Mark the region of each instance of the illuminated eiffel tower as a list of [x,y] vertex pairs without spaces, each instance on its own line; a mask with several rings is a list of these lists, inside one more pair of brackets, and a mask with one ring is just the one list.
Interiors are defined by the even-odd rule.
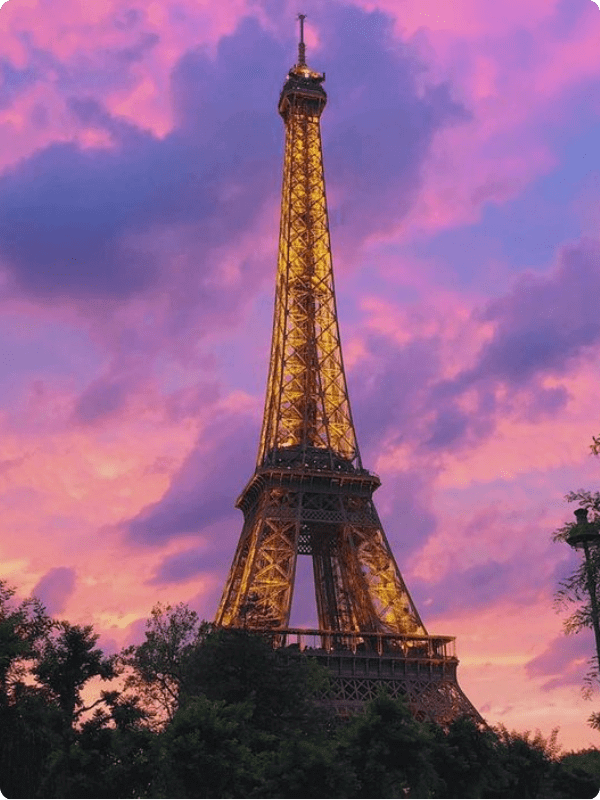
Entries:
[[[307,67],[303,32],[304,15],[300,15],[300,40],[297,64],[289,71],[278,106],[286,131],[277,278],[270,369],[256,471],[235,504],[244,512],[245,522],[216,619],[216,625],[268,633],[274,645],[291,655],[301,649],[329,667],[332,679],[327,701],[344,715],[358,709],[384,685],[392,696],[405,696],[417,718],[446,722],[463,715],[481,719],[457,683],[453,637],[429,636],[400,574],[371,497],[381,481],[362,466],[351,413],[343,365],[336,308],[319,120],[328,99],[322,85],[325,77]],[[290,629],[289,620],[298,555],[312,557],[319,629]]]

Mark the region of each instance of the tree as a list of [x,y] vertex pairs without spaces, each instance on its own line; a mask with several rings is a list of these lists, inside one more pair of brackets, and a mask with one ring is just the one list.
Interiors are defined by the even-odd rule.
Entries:
[[93,715],[81,723],[61,748],[55,748],[43,786],[44,796],[74,798],[92,797],[105,798],[133,798],[145,795],[156,770],[151,755],[156,736],[144,723],[144,713],[134,701],[122,698],[118,691],[103,692],[103,705],[96,708]]
[[[13,602],[13,592],[0,583],[0,779],[2,791],[11,797],[112,798],[159,797],[506,797],[593,797],[599,784],[600,752],[588,751],[559,758],[555,734],[549,738],[491,729],[462,718],[445,728],[416,721],[405,704],[382,693],[350,721],[333,720],[318,703],[327,682],[321,667],[292,648],[273,649],[271,640],[246,631],[213,630],[185,606],[155,608],[144,644],[128,649],[129,688],[124,692],[114,687],[93,694],[91,681],[111,679],[117,672],[116,661],[103,655],[92,627],[51,620],[36,601]],[[152,697],[167,697],[171,715],[158,726],[132,692],[133,685],[141,686]]]
[[80,691],[90,679],[97,677],[106,681],[117,676],[114,659],[105,657],[101,649],[95,646],[99,637],[93,630],[91,625],[86,626],[72,625],[65,621],[55,622],[52,632],[44,639],[39,651],[37,659],[31,671],[33,675],[47,692],[49,697],[58,704],[63,713],[66,722],[72,729],[83,714],[105,700],[103,695],[86,708]]
[[60,726],[60,716],[55,709],[48,708],[43,695],[35,686],[28,685],[26,681],[30,669],[54,623],[47,615],[41,603],[31,597],[17,604],[14,599],[16,591],[0,580],[0,787],[6,795],[20,797],[35,796],[43,776],[45,765],[50,755],[57,730]]
[[[230,704],[253,700],[256,726],[261,729],[281,731],[286,724],[297,725],[302,717],[314,725],[315,713],[313,698],[327,681],[326,672],[314,662],[299,656],[292,657],[288,649],[274,650],[270,642],[253,632],[226,629],[214,630],[210,623],[200,621],[197,615],[183,603],[174,607],[156,605],[148,622],[144,643],[127,648],[120,656],[120,663],[130,671],[125,684],[141,697],[157,728],[163,727],[171,721],[181,704],[201,695]],[[288,663],[283,665],[288,654]]]
[[28,598],[16,606],[14,602],[15,590],[0,579],[0,702],[6,702],[26,672],[29,663],[36,655],[54,625],[54,621],[47,615],[41,602],[34,598]]
[[[562,772],[557,782],[559,789],[563,788],[571,791],[571,797],[588,798],[596,797],[600,786],[600,750],[589,748],[580,751],[563,754],[559,760]],[[562,796],[568,796],[565,792]]]
[[285,648],[274,649],[268,639],[249,631],[220,629],[206,635],[201,645],[189,652],[184,662],[182,692],[186,696],[202,694],[212,700],[222,700],[228,703],[239,703],[251,698],[254,704],[253,721],[257,728],[279,734],[289,729],[314,729],[317,724],[326,725],[325,716],[315,702],[316,696],[328,681],[327,672],[315,662]]
[[347,761],[339,735],[339,730],[334,729],[325,733],[313,730],[312,734],[286,736],[279,739],[271,758],[263,761],[260,774],[261,778],[258,789],[253,796],[264,798],[349,798],[358,796],[359,782],[352,765]]
[[433,765],[442,782],[443,788],[439,796],[454,798],[508,797],[509,774],[506,768],[503,750],[496,731],[466,718],[455,719],[446,730],[439,726],[433,726],[435,745],[432,758]]
[[74,625],[49,618],[40,602],[31,598],[16,604],[13,589],[0,581],[0,786],[5,794],[12,797],[139,797],[148,785],[147,758],[151,734],[144,725],[144,716],[135,697],[124,697],[116,690],[98,692],[90,698],[90,683],[93,679],[108,680],[117,676],[114,659],[106,657],[97,645],[98,636],[91,626]]
[[[575,634],[586,628],[593,629],[593,613],[588,582],[591,577],[596,595],[600,598],[600,547],[590,547],[589,552],[590,557],[589,574],[587,562],[582,558],[575,571],[560,583],[555,596],[555,604],[558,611],[570,611],[563,624],[566,634]],[[567,502],[578,502],[579,506],[588,510],[590,525],[600,528],[600,493],[581,490],[566,494]],[[591,693],[600,679],[600,673],[596,655],[589,660],[589,670],[584,680],[587,694]],[[577,522],[567,522],[553,533],[553,541],[565,541],[576,526]],[[589,718],[590,724],[594,727],[596,714]]]
[[199,622],[184,605],[174,608],[157,608],[150,623],[145,642],[129,649],[125,655],[130,670],[129,685],[144,688],[146,698],[167,697],[169,714],[156,729],[158,733],[153,758],[157,772],[151,784],[151,793],[162,796],[167,790],[183,796],[242,796],[275,797],[321,796],[325,788],[333,796],[348,796],[354,783],[348,781],[348,771],[338,763],[337,743],[328,728],[329,715],[321,711],[315,698],[326,682],[322,669],[314,662],[284,648],[275,651],[270,640],[250,632],[224,629],[212,630],[208,624]]
[[509,731],[503,726],[492,728],[476,724],[464,718],[453,721],[446,731],[434,725],[436,744],[432,763],[443,782],[443,788],[438,796],[450,798],[573,798],[594,797],[600,787],[600,782],[596,783],[591,775],[575,768],[569,770],[560,758],[556,728],[547,739],[538,731],[534,734]]
[[186,605],[182,603],[175,606],[157,604],[152,610],[151,615],[146,624],[145,641],[140,645],[132,645],[121,652],[118,662],[129,671],[125,686],[140,696],[155,726],[160,727],[172,719],[177,709],[179,695],[184,683],[187,660],[191,652],[201,644],[210,628],[208,623],[200,622],[197,614]]
[[503,726],[498,726],[495,731],[502,749],[504,763],[508,776],[508,786],[499,796],[509,798],[547,798],[565,796],[556,793],[557,756],[560,748],[557,743],[558,728],[554,730],[547,739],[538,731],[534,734],[528,731],[521,733],[509,731]]
[[60,743],[62,723],[62,716],[57,708],[48,704],[44,695],[33,687],[28,687],[23,684],[17,687],[9,702],[3,703],[0,709],[0,788],[6,797],[34,797],[45,796],[41,789],[53,754]]
[[225,797],[248,797],[251,789],[258,781],[254,766],[257,760],[245,742],[244,728],[252,713],[251,702],[231,704],[211,701],[204,697],[195,697],[179,708],[168,726],[161,732],[156,752],[156,770],[151,784],[150,795],[157,797],[204,798]]
[[132,783],[131,796],[139,795],[140,788],[135,779],[136,748],[149,737],[141,724],[145,716],[134,697],[123,698],[118,690],[102,690],[86,703],[83,693],[93,679],[107,681],[118,677],[114,658],[105,656],[97,644],[98,636],[91,626],[74,625],[60,620],[45,640],[31,669],[32,676],[36,678],[47,708],[58,710],[60,722],[54,729],[53,747],[47,762],[40,790],[44,797],[121,797],[125,786]]
[[357,715],[340,731],[342,756],[345,762],[350,765],[358,781],[357,797],[367,798],[380,797],[423,797],[434,796],[443,787],[433,765],[434,738],[428,727],[415,720],[405,703],[381,693],[377,698],[368,703],[363,714]]

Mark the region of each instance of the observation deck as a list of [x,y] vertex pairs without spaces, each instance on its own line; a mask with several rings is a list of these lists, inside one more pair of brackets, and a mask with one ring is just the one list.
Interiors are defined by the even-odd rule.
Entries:
[[445,726],[459,716],[466,716],[479,723],[484,722],[456,682],[458,661],[455,650],[455,637],[401,634],[389,634],[378,632],[344,632],[328,630],[291,628],[265,629],[252,631],[264,637],[273,646],[285,664],[303,657],[313,659],[328,670],[330,678],[329,684],[322,692],[319,700],[334,711],[337,716],[345,718],[362,711],[366,702],[373,699],[382,691],[394,698],[405,700],[416,718],[422,721],[434,721]]
[[281,93],[278,108],[280,114],[284,120],[288,118],[291,108],[299,109],[310,115],[320,116],[327,102],[327,96],[322,84],[325,79],[325,75],[314,71],[304,64],[299,64],[290,69]]

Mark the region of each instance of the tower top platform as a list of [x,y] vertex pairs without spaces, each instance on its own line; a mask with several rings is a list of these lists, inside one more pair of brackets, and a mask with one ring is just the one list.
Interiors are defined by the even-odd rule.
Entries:
[[299,14],[300,26],[300,39],[298,47],[298,61],[289,71],[280,96],[279,107],[279,112],[285,120],[291,106],[300,106],[309,113],[321,114],[328,98],[322,84],[325,79],[325,73],[319,73],[309,68],[306,62],[306,49],[304,39],[304,23],[305,15]]

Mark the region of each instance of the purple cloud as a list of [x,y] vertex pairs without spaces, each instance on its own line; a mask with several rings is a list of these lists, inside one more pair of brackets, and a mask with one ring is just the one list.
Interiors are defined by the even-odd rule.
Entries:
[[[253,459],[256,451],[258,435],[258,422],[245,416],[229,413],[215,414],[211,422],[210,438],[200,439],[196,447],[173,478],[169,488],[161,500],[145,508],[133,519],[127,523],[128,534],[131,539],[147,544],[161,543],[180,535],[196,535],[208,526],[235,514],[233,502],[251,475]],[[239,536],[239,529],[232,536]],[[167,566],[167,575],[172,568]]]
[[[560,254],[557,269],[545,276],[525,275],[509,294],[490,303],[476,315],[481,321],[496,323],[493,338],[482,347],[474,366],[460,373],[456,378],[435,383],[427,387],[425,407],[432,411],[428,436],[423,438],[423,446],[429,449],[456,449],[469,446],[487,437],[493,432],[498,414],[515,413],[531,421],[555,415],[564,409],[569,397],[566,387],[546,388],[541,383],[546,375],[559,376],[567,374],[574,364],[600,341],[600,323],[594,298],[600,290],[600,242],[588,240],[563,248]],[[477,409],[467,414],[459,408],[458,399],[468,390],[476,390]],[[501,403],[496,399],[493,388],[499,384],[510,386],[511,392]],[[436,342],[430,342],[434,359]]]
[[[51,50],[41,47],[27,29],[19,32],[19,40],[27,55],[29,76],[27,81],[29,85],[34,82],[45,83],[52,82],[64,96],[73,93],[93,93],[131,86],[135,78],[132,74],[131,68],[142,61],[159,42],[159,37],[154,33],[141,30],[133,33],[129,44],[123,46],[103,47],[93,48],[93,42],[89,42],[89,48],[83,58],[80,50],[63,60]],[[138,22],[143,23],[142,15],[134,10],[135,18],[126,11],[119,17],[115,16],[113,20],[114,27],[122,31],[132,31]]]
[[359,440],[367,459],[374,459],[380,451],[381,441],[388,431],[399,431],[395,437],[409,437],[413,434],[417,420],[422,412],[422,404],[427,388],[435,379],[441,368],[439,356],[440,343],[438,339],[415,339],[403,346],[383,336],[368,335],[365,342],[368,352],[368,363],[362,367],[361,380],[351,374],[349,378],[349,388]]
[[91,383],[78,398],[73,411],[73,420],[85,424],[92,424],[122,409],[126,401],[128,388],[123,380],[115,380],[100,378]]
[[47,612],[52,615],[62,612],[75,587],[76,575],[75,570],[65,567],[57,567],[48,571],[38,582],[34,588],[32,594],[40,600],[46,608]]
[[464,373],[457,380],[457,385],[462,387],[480,380],[494,379],[520,386],[540,374],[563,373],[569,368],[571,362],[600,340],[600,326],[595,299],[600,289],[600,242],[592,240],[584,240],[561,250],[557,269],[548,276],[525,275],[517,284],[511,293],[490,303],[481,314],[482,321],[496,323],[496,329],[493,339],[485,345],[474,368]]
[[392,480],[385,481],[373,498],[392,549],[401,569],[403,564],[412,553],[418,550],[437,529],[438,520],[431,508],[431,491],[430,476],[416,470],[407,470],[393,476]]
[[588,662],[595,652],[592,631],[583,631],[574,636],[560,635],[551,640],[544,651],[526,664],[525,667],[528,677],[533,678],[552,676],[541,688],[545,691],[550,691],[561,686],[581,686],[584,676],[588,669]]
[[[82,149],[74,143],[51,144],[0,176],[0,256],[9,270],[17,291],[39,298],[59,297],[124,299],[163,283],[165,265],[144,237],[164,228],[190,226],[194,229],[194,283],[206,289],[210,274],[209,251],[248,231],[265,202],[276,198],[280,181],[280,164],[273,161],[274,145],[281,151],[282,127],[275,110],[279,88],[294,57],[252,18],[245,18],[231,35],[222,38],[213,59],[201,49],[186,52],[172,72],[171,87],[177,127],[162,140],[124,120],[113,118],[91,94],[85,80],[59,70],[59,78],[75,121],[106,131],[115,145],[110,149]],[[465,116],[444,86],[420,96],[414,76],[419,66],[408,48],[393,49],[391,21],[383,15],[337,5],[322,24],[329,59],[346,66],[331,87],[335,134],[327,166],[349,198],[344,210],[353,233],[372,231],[363,215],[374,217],[383,199],[406,211],[419,180],[419,170],[436,130]],[[134,47],[106,55],[121,71],[156,42],[148,35]],[[384,113],[386,123],[377,133],[377,147],[373,139],[372,116]],[[355,102],[348,106],[348,91],[360,97],[361,113],[357,118]],[[191,243],[177,234],[175,247],[189,249]],[[202,289],[191,288],[195,302],[202,302]],[[206,308],[214,305],[215,297],[205,297]],[[236,303],[236,294],[220,304]]]
[[506,595],[509,586],[513,586],[521,593],[522,588],[519,582],[521,577],[515,562],[501,562],[493,558],[485,562],[463,569],[458,566],[449,572],[445,573],[442,579],[434,583],[430,580],[425,581],[418,579],[411,581],[411,590],[429,616],[437,616],[468,608],[483,608],[493,605],[494,601]]
[[[349,5],[338,5],[333,13],[327,15],[320,33],[323,39],[323,52],[314,56],[344,67],[333,71],[326,84],[330,97],[331,120],[324,121],[324,143],[329,181],[343,199],[337,211],[347,233],[344,245],[349,252],[358,239],[396,223],[410,208],[421,181],[420,174],[434,135],[439,129],[468,120],[468,114],[465,108],[452,99],[449,85],[441,84],[420,93],[417,88],[417,75],[424,69],[410,46],[398,47],[391,18],[378,11],[369,13]],[[377,128],[373,127],[373,119],[377,119]]]
[[[143,259],[120,239],[135,202],[130,192],[138,192],[135,172],[142,173],[143,160],[132,153],[129,164],[111,153],[81,150],[74,144],[53,144],[0,177],[0,190],[5,198],[0,214],[0,256],[9,269],[17,288],[24,293],[38,297],[67,296],[78,298],[87,296],[126,297],[147,287],[152,283],[157,265]],[[152,145],[149,139],[140,134],[139,141],[142,151]]]
[[462,411],[456,405],[449,405],[437,414],[430,437],[426,442],[427,446],[436,450],[445,448],[464,436],[468,430],[470,422],[470,415]]
[[[150,232],[155,226],[194,224],[202,252],[227,241],[235,230],[238,234],[252,223],[265,198],[278,186],[274,170],[265,169],[264,159],[272,160],[272,145],[267,130],[278,122],[267,103],[259,74],[248,82],[256,91],[248,93],[245,107],[232,108],[229,104],[235,84],[249,80],[241,74],[248,37],[265,74],[273,72],[269,65],[278,46],[253,23],[246,22],[222,44],[216,65],[199,52],[186,54],[172,75],[172,85],[181,127],[162,141],[122,120],[112,118],[94,98],[73,96],[68,103],[75,118],[85,125],[93,124],[109,133],[116,145],[113,150],[81,149],[75,144],[52,144],[0,177],[4,201],[0,214],[0,253],[21,292],[40,297],[52,296],[125,298],[157,283],[160,266],[150,250],[138,251],[127,238]],[[234,181],[240,191],[225,198],[223,189]],[[194,110],[183,108],[182,96]],[[262,99],[257,108],[251,107],[254,99]],[[202,275],[202,263],[195,265]]]
[[38,71],[29,65],[22,69],[15,67],[8,59],[2,58],[0,62],[0,110],[11,106],[17,96],[35,83],[38,77]]
[[[468,609],[489,608],[503,598],[510,597],[511,601],[525,604],[539,601],[542,596],[549,607],[552,602],[552,583],[549,588],[549,576],[556,572],[554,546],[548,539],[544,546],[540,546],[540,541],[532,539],[530,545],[525,545],[508,554],[506,558],[491,557],[467,567],[462,566],[465,557],[461,548],[451,560],[445,572],[435,580],[418,578],[411,580],[411,588],[419,604],[428,609],[428,615],[438,616]],[[461,538],[474,541],[480,553],[485,553],[485,531],[491,527],[505,527],[510,521],[502,517],[493,507],[477,512],[461,531]],[[536,570],[531,569],[531,563],[536,563]]]
[[150,579],[149,583],[153,584],[176,583],[180,581],[184,581],[198,575],[206,569],[206,555],[205,548],[193,548],[176,553],[166,558],[159,567],[155,575]]

